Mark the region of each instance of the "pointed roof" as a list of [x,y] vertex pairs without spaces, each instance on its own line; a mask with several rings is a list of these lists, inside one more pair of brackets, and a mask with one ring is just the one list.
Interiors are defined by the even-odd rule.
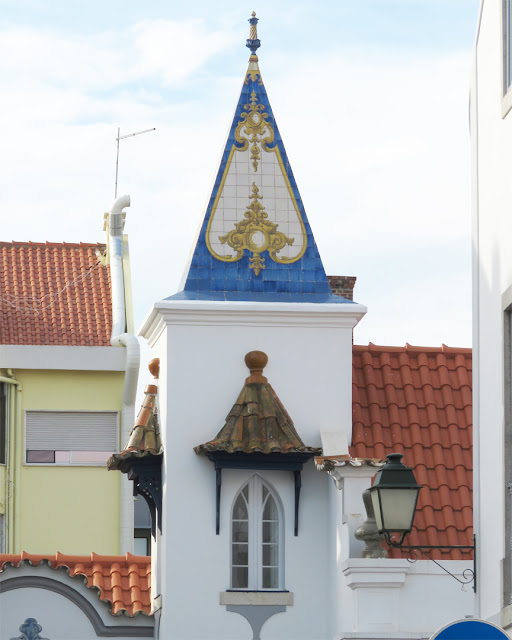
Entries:
[[206,454],[210,452],[243,453],[249,454],[256,453],[270,454],[305,453],[319,455],[322,449],[305,446],[296,431],[291,418],[262,372],[268,361],[267,355],[260,351],[251,351],[244,357],[251,374],[246,380],[243,388],[237,400],[226,419],[226,423],[213,440],[193,448],[197,454]]
[[169,298],[175,300],[214,300],[351,303],[346,299],[332,295],[324,269],[266,91],[255,52],[260,45],[257,35],[257,19],[253,13],[247,46],[252,50],[248,67],[213,189],[187,274],[183,291]]
[[[124,450],[111,456],[107,462],[107,468],[110,470],[120,470],[127,473],[128,467],[125,462],[134,458],[139,458],[149,456],[157,456],[162,455],[163,451],[159,428],[156,401],[158,389],[157,385],[147,385],[145,389],[145,397],[131,433],[129,440],[124,449]],[[159,359],[155,358],[149,364],[149,369],[155,379],[158,379],[159,373]]]

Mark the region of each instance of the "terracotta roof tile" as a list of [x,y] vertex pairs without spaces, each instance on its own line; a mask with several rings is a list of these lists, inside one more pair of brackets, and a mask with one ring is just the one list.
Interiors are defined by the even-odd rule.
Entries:
[[[407,544],[440,545],[472,545],[472,400],[471,381],[472,363],[471,350],[445,347],[381,347],[371,344],[353,347],[353,425],[351,455],[355,458],[384,458],[386,454],[396,451],[404,454],[404,463],[414,468],[418,483],[425,485],[420,494],[414,530],[408,538]],[[469,551],[436,552],[435,557],[466,558],[471,555]],[[400,557],[400,552],[395,549],[390,552],[391,557]]]
[[251,351],[244,357],[251,374],[246,380],[237,400],[226,418],[226,423],[213,440],[195,447],[194,451],[198,454],[206,455],[210,452],[243,453],[249,454],[253,453],[272,454],[302,453],[319,454],[322,450],[304,445],[294,426],[292,419],[262,372],[268,361],[267,355],[260,351]]
[[[130,459],[152,456],[160,456],[164,453],[160,435],[156,398],[158,391],[157,385],[147,385],[145,389],[145,397],[126,446],[121,452],[115,454],[108,459],[106,467],[110,470],[120,470],[125,473],[129,472],[131,466],[126,464]],[[159,358],[154,358],[149,364],[149,370],[157,381],[159,374]]]
[[108,266],[103,266],[98,256],[105,253],[105,244],[90,244],[14,242],[10,243],[0,242],[0,344],[15,345],[105,346],[109,346],[112,320],[111,313],[110,271]]
[[53,555],[39,555],[23,552],[19,554],[0,554],[0,573],[9,565],[18,567],[25,562],[37,567],[41,562],[47,562],[52,569],[65,568],[70,576],[85,576],[85,583],[88,588],[96,588],[99,592],[100,599],[110,605],[111,613],[115,615],[125,614],[131,617],[137,614],[149,615],[151,611],[151,558],[144,556],[138,556],[128,553],[124,556],[104,556],[93,553],[89,556],[76,556],[57,553]]

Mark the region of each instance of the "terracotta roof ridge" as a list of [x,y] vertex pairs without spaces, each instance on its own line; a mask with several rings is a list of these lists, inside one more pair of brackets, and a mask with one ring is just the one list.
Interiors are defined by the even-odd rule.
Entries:
[[35,242],[33,241],[0,241],[0,246],[13,246],[42,247],[48,246],[67,247],[106,247],[106,242],[92,242],[94,243],[86,242],[72,242],[60,241],[62,242],[54,241]]
[[[77,578],[83,581],[86,587],[96,591],[99,599],[108,605],[112,615],[118,616],[124,613],[130,617],[141,614],[146,616],[151,615],[147,595],[150,591],[150,564],[151,560],[149,556],[137,556],[128,552],[124,555],[104,555],[93,553],[89,555],[69,555],[58,552],[54,554],[34,554],[23,552],[16,554],[0,554],[0,573],[9,565],[17,569],[25,562],[33,566],[38,566],[43,563],[53,570],[65,570],[68,576],[73,579]],[[132,588],[126,590],[119,581],[124,573],[137,573],[137,566],[143,571],[138,574],[138,589],[136,594]],[[146,593],[146,604],[142,600],[142,592]],[[108,575],[104,575],[102,568],[108,568]],[[119,575],[119,580],[113,579],[113,575]],[[109,589],[109,579],[112,584]],[[142,585],[144,581],[147,586]],[[131,582],[135,582],[132,577]]]
[[118,563],[147,564],[148,560],[151,556],[142,556],[133,554],[129,552],[123,555],[103,555],[93,552],[88,555],[79,555],[65,554],[58,551],[54,554],[37,554],[24,551],[14,554],[4,553],[0,553],[0,562],[10,562],[17,559],[20,563],[26,561],[39,563],[44,560],[61,564],[68,563],[92,563],[109,564]]
[[357,352],[374,352],[378,353],[382,352],[405,353],[403,352],[419,353],[423,352],[432,353],[459,354],[466,354],[470,355],[472,352],[472,347],[452,347],[448,346],[443,343],[439,346],[418,346],[407,343],[403,346],[393,346],[377,345],[369,341],[368,345],[353,345],[353,350]]

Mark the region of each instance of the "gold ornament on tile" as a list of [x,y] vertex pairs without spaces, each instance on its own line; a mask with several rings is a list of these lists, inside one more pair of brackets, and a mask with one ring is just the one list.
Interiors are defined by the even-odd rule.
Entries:
[[[254,82],[258,82],[259,85],[263,85],[260,69],[258,68],[254,69],[249,69],[246,75],[244,82],[245,86],[249,84],[249,81]],[[257,64],[258,59],[256,55],[250,57],[250,62],[256,62]]]
[[258,62],[258,58],[256,54],[252,54],[249,59],[249,66],[244,80],[244,84],[248,85],[250,80],[252,82],[256,82],[260,85],[263,85],[262,77],[259,69]]
[[252,187],[252,201],[243,215],[245,219],[235,224],[235,228],[219,238],[222,244],[226,243],[237,253],[230,261],[236,261],[242,258],[246,249],[252,252],[252,257],[249,258],[249,267],[254,270],[256,277],[265,268],[264,259],[261,255],[264,251],[268,251],[271,258],[277,262],[291,262],[295,260],[285,258],[279,259],[277,253],[287,245],[292,245],[295,239],[287,237],[284,233],[277,231],[278,225],[267,220],[268,215],[259,201],[262,197],[257,186],[253,182]]
[[260,146],[265,151],[272,151],[268,147],[274,140],[274,132],[271,123],[267,121],[269,114],[265,113],[265,106],[258,103],[258,99],[254,91],[251,93],[250,104],[244,104],[245,111],[241,112],[242,121],[238,123],[235,132],[235,138],[238,143],[244,145],[241,147],[236,147],[237,151],[246,151],[251,143],[250,150],[253,167],[255,172],[258,170],[258,163],[260,160]]

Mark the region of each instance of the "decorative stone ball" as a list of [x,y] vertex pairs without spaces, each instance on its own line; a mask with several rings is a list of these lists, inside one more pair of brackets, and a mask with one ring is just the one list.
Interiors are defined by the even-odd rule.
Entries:
[[247,366],[251,372],[256,371],[262,371],[268,362],[268,355],[261,351],[256,350],[250,352],[246,354],[245,358],[245,362]]
[[159,375],[159,372],[160,362],[159,358],[154,358],[149,362],[148,367],[149,370],[151,374],[152,374],[154,378],[158,379]]

